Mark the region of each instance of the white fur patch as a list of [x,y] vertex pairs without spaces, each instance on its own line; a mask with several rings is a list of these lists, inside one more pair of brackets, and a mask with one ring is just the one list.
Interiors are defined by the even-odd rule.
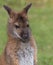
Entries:
[[14,30],[14,33],[18,38],[23,39],[17,34]]
[[34,50],[30,45],[29,43],[21,43],[21,49],[19,49],[19,51],[17,53],[19,61],[19,65],[34,65]]

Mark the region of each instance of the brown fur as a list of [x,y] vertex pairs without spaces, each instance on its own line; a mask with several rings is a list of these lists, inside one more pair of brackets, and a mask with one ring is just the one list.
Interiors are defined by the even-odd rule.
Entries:
[[[11,34],[11,30],[9,30],[9,23],[11,24],[12,27],[14,23],[17,25],[17,23],[16,22],[17,22],[17,16],[19,14],[24,17],[24,21],[26,21],[26,19],[28,19],[28,17],[27,17],[27,7],[28,7],[29,10],[29,5],[25,8],[25,10],[22,11],[23,12],[17,13],[17,12],[13,12],[13,11],[12,12],[10,8],[6,7],[6,9],[10,17],[8,24],[8,41],[6,47],[5,46],[4,53],[2,54],[2,56],[0,56],[0,65],[19,65],[19,61],[17,57],[17,54],[16,53],[21,48],[20,46],[21,46],[21,40],[13,37]],[[35,50],[35,53],[34,53],[34,65],[36,65],[37,64],[37,47],[35,41],[33,37],[32,34],[30,35],[30,39],[29,39],[30,44],[34,49]],[[26,22],[24,22],[24,24],[23,23],[18,22],[20,24],[20,26],[25,27],[26,26]],[[18,33],[21,33],[21,30],[18,30],[19,32]],[[8,9],[7,9],[8,8]],[[26,10],[26,11],[25,10]],[[16,22],[15,22],[16,21]],[[12,22],[13,22],[13,23]],[[10,31],[10,32],[9,32]]]

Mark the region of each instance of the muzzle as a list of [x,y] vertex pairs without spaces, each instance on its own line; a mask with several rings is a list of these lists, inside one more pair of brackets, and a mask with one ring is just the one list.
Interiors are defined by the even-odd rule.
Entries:
[[23,31],[20,35],[23,40],[24,41],[28,41],[29,39],[29,32],[25,32]]

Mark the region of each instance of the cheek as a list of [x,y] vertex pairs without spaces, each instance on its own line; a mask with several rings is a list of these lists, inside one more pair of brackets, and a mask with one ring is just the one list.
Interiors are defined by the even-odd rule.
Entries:
[[20,35],[21,31],[20,29],[14,29],[15,32]]
[[21,29],[20,31],[18,28],[17,32],[20,36],[21,31]]

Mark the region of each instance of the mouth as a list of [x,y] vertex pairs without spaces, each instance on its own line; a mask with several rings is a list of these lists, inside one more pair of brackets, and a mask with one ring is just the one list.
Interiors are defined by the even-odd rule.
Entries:
[[21,41],[24,42],[24,43],[29,41],[29,36],[25,35],[21,35],[23,36],[19,36],[21,37]]
[[24,33],[19,36],[21,37],[23,42],[28,42],[29,40],[29,34],[28,33]]
[[19,38],[23,43],[24,41],[24,43],[29,41],[29,35],[28,37],[25,35],[21,36],[15,32],[14,33],[17,37],[15,38]]
[[29,38],[22,38],[20,35],[19,39],[24,43],[29,41]]
[[29,41],[29,39],[23,39],[22,37],[21,41],[24,42],[24,43]]

